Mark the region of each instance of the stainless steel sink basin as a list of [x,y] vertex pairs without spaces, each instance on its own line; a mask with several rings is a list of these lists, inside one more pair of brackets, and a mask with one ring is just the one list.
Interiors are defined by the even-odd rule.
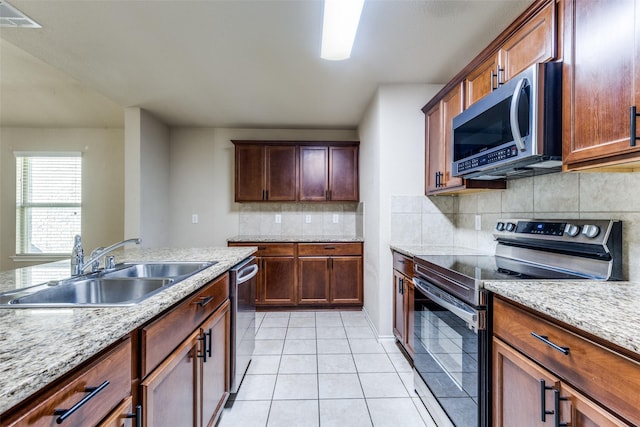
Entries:
[[44,283],[36,286],[0,294],[0,307],[9,308],[63,307],[92,307],[125,306],[134,305],[164,290],[214,264],[216,262],[170,262],[164,263],[152,262],[120,263],[115,270],[100,271],[55,282]]
[[171,278],[175,279],[183,276],[187,277],[197,272],[214,264],[215,263],[189,262],[172,262],[168,263],[126,263],[120,264],[116,270],[102,273],[102,277],[123,277],[146,278]]
[[171,279],[161,278],[88,278],[83,280],[74,280],[60,284],[38,292],[11,300],[8,304],[19,305],[73,306],[84,305],[100,306],[105,305],[125,305],[134,304],[158,292],[175,281]]

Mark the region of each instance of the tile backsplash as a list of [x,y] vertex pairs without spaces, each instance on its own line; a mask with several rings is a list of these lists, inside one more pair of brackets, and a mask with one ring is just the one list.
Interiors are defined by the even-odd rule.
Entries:
[[[492,232],[498,218],[547,218],[618,219],[623,221],[623,276],[631,280],[640,280],[640,263],[632,262],[640,257],[640,191],[640,173],[557,173],[509,181],[506,190],[480,192],[455,197],[449,196],[393,196],[391,202],[391,243],[409,245],[450,245],[473,248],[489,253],[494,253],[495,245]],[[480,217],[480,230],[476,230],[476,217]]]
[[361,237],[363,228],[363,208],[362,203],[245,203],[240,205],[239,222],[239,234],[249,236],[259,235],[264,236],[326,236]]

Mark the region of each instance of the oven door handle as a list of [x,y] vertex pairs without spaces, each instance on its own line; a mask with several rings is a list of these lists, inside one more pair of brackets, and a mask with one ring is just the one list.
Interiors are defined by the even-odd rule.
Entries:
[[469,324],[473,325],[476,329],[480,329],[479,326],[478,315],[476,310],[472,310],[475,312],[470,312],[451,303],[441,298],[423,286],[422,283],[414,278],[413,281],[414,285],[425,295],[441,306],[452,312],[455,315]]

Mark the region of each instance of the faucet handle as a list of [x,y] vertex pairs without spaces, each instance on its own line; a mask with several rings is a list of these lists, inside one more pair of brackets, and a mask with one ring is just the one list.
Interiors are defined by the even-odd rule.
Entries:
[[115,269],[115,257],[113,256],[107,256],[106,258],[105,256],[104,266],[104,270],[111,270]]

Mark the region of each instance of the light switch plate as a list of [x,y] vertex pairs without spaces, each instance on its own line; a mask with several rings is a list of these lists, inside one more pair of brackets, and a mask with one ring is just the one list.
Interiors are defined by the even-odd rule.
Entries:
[[276,223],[280,224],[282,221],[281,214],[275,214],[275,223]]
[[310,222],[311,224],[311,215],[305,215],[305,223],[309,224]]
[[481,229],[481,215],[475,215],[475,229],[476,231],[480,231]]
[[332,219],[334,224],[340,223],[339,222],[339,214],[333,214],[333,218]]
[[198,214],[192,214],[192,224],[197,224],[199,222],[199,218]]

